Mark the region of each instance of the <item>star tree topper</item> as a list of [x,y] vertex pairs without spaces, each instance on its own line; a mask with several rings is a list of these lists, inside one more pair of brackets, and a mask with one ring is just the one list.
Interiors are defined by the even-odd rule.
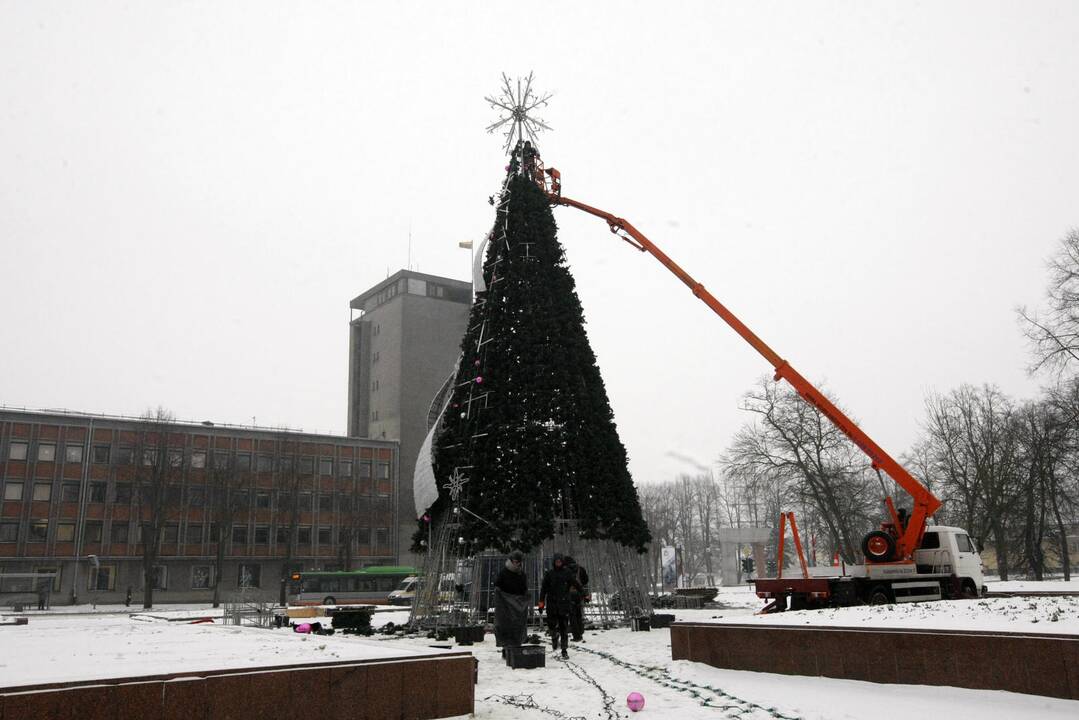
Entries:
[[499,96],[486,96],[485,100],[500,113],[499,119],[486,128],[488,133],[493,133],[497,130],[504,129],[505,151],[510,153],[518,141],[528,139],[536,146],[536,134],[541,131],[551,129],[542,119],[531,114],[538,108],[546,106],[552,94],[537,95],[532,88],[533,72],[525,79],[517,78],[515,86],[503,72],[502,76],[503,84]]

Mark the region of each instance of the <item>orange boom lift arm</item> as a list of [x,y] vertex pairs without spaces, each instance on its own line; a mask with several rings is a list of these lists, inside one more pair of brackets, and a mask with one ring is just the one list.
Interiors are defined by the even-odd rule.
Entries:
[[[940,508],[942,502],[878,445],[820,391],[742,322],[704,287],[625,219],[561,195],[560,173],[553,167],[545,171],[551,179],[548,197],[551,204],[576,208],[606,221],[611,231],[639,251],[649,253],[676,276],[703,302],[766,359],[773,366],[775,380],[784,379],[808,402],[825,416],[870,458],[874,471],[886,473],[913,498],[913,511],[905,525],[897,514],[890,497],[885,499],[895,533],[895,555],[878,546],[881,551],[876,558],[867,553],[866,562],[910,559],[919,546],[928,518]],[[541,182],[541,186],[547,189],[547,182]],[[867,538],[867,542],[872,543],[874,538]]]

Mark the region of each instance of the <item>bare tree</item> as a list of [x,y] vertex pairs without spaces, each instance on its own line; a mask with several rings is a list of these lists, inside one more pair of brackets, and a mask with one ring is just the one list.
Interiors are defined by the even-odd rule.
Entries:
[[1007,580],[1010,567],[1010,532],[1023,481],[1020,470],[1019,441],[1017,415],[1010,400],[994,386],[984,385],[979,388],[966,385],[947,395],[933,395],[926,402],[928,416],[927,429],[934,466],[941,483],[945,501],[953,504],[953,510],[963,517],[968,530],[981,537],[992,536],[1000,577]]
[[140,430],[136,434],[134,449],[134,485],[136,489],[144,588],[143,608],[153,607],[153,592],[158,580],[157,570],[165,522],[175,490],[179,490],[182,479],[183,451],[169,451],[170,431],[175,421],[174,415],[162,407],[143,413]]
[[723,459],[725,471],[750,483],[766,478],[779,481],[786,499],[802,508],[805,527],[818,525],[828,547],[839,553],[850,562],[854,560],[861,534],[871,526],[876,496],[868,474],[868,462],[834,425],[792,390],[779,385],[768,378],[762,378],[757,388],[746,394],[744,408],[756,417],[737,433]]
[[1021,328],[1030,343],[1033,360],[1030,370],[1034,372],[1044,368],[1052,368],[1060,371],[1075,366],[1079,358],[1079,229],[1072,229],[1062,239],[1056,252],[1048,261],[1049,283],[1046,293],[1047,306],[1040,311],[1031,311],[1024,307],[1017,308]]
[[249,508],[249,495],[253,477],[250,468],[243,470],[239,468],[234,452],[223,453],[215,450],[208,478],[209,502],[214,531],[212,539],[215,547],[215,563],[213,583],[213,607],[220,607],[220,586],[224,571],[224,560],[231,536],[232,525],[238,516]]
[[275,461],[278,469],[277,484],[277,499],[278,503],[277,520],[279,524],[283,523],[286,529],[286,541],[285,554],[282,565],[279,595],[279,604],[284,605],[287,599],[287,587],[295,554],[300,516],[302,510],[300,502],[302,484],[301,467],[301,444],[288,436],[282,436],[276,444]]

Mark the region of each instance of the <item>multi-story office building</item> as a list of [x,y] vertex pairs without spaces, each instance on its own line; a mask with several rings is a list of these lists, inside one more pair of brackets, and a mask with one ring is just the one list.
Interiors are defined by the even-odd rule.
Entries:
[[54,573],[52,601],[122,602],[130,588],[137,602],[143,587],[143,531],[152,524],[159,527],[160,553],[154,568],[155,601],[205,601],[211,598],[219,536],[225,545],[220,580],[223,597],[242,588],[251,596],[277,598],[282,576],[296,569],[335,569],[393,563],[396,555],[394,513],[399,462],[397,442],[201,423],[158,422],[141,419],[0,409],[0,602],[38,589],[27,585],[26,573]]
[[472,300],[471,283],[405,270],[401,270],[353,299],[350,306],[355,315],[350,324],[348,431],[350,436],[400,440],[401,459],[397,513],[398,519],[398,542],[402,563],[412,559],[408,552],[416,516],[413,499],[412,480],[416,458],[427,432],[428,414],[434,397],[455,369],[467,323]]

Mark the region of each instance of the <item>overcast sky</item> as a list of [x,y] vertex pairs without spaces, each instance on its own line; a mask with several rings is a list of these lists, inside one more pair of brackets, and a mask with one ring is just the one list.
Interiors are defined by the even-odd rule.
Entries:
[[[0,403],[133,415],[162,404],[183,418],[345,432],[349,299],[407,264],[410,227],[414,269],[467,279],[469,258],[457,241],[482,237],[494,218],[487,201],[504,175],[501,139],[483,131],[496,118],[482,99],[498,89],[500,73],[535,74],[540,88],[556,93],[544,117],[556,130],[540,139],[545,162],[562,170],[564,194],[628,218],[700,280],[804,375],[825,385],[871,436],[895,456],[908,449],[920,430],[925,393],[987,381],[1020,398],[1037,392],[1013,307],[1039,304],[1045,283],[1044,261],[1067,230],[1079,224],[1079,2],[777,3],[417,3],[57,2],[0,0]],[[618,242],[597,219],[561,207],[555,212],[613,407],[637,481],[661,480],[695,468],[666,454],[675,452],[711,465],[747,417],[739,398],[770,368],[655,261]]]

